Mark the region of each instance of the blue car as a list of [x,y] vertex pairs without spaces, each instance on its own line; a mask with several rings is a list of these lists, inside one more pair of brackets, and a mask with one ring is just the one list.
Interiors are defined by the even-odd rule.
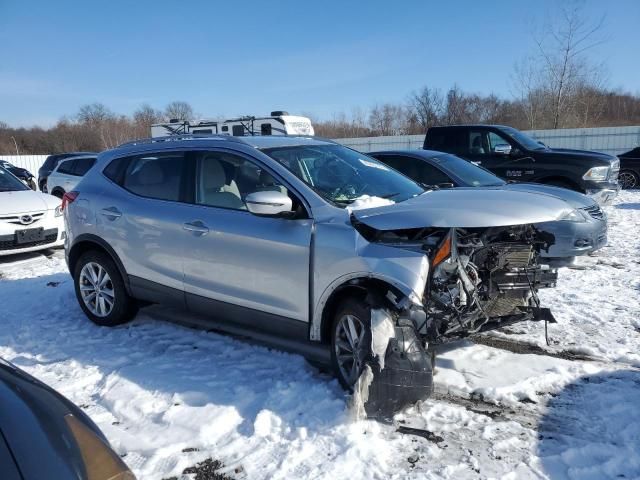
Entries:
[[594,199],[578,192],[564,188],[534,183],[508,183],[487,170],[466,160],[451,154],[429,150],[374,151],[368,154],[421,184],[439,188],[480,188],[527,192],[550,195],[564,200],[576,209],[575,218],[540,224],[541,230],[553,233],[556,242],[546,250],[541,251],[541,256],[556,267],[572,264],[576,257],[587,254],[604,247],[607,243],[607,216]]

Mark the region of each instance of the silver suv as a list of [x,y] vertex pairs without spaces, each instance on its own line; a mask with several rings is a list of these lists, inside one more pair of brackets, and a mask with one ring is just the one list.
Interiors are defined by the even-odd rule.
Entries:
[[537,289],[556,285],[556,271],[538,263],[538,252],[553,243],[553,236],[535,229],[531,224],[562,219],[573,214],[573,208],[558,198],[526,192],[475,189],[430,191],[373,158],[327,140],[302,137],[207,137],[171,137],[133,142],[100,154],[96,163],[74,191],[66,193],[63,202],[67,226],[66,255],[81,309],[98,325],[114,326],[132,319],[140,301],[180,307],[206,317],[214,328],[301,346],[300,350],[320,348],[329,353],[337,376],[344,386],[350,389],[368,364],[375,372],[405,372],[421,365],[411,381],[429,387],[432,379],[428,346],[518,321],[552,319],[548,311],[538,305]]

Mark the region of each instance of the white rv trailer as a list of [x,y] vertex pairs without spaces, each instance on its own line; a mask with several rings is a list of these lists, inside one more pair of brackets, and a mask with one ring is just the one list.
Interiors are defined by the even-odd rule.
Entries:
[[193,123],[186,121],[172,120],[167,123],[160,123],[151,125],[151,137],[157,137],[186,134],[219,134],[237,136],[272,135],[314,135],[314,130],[309,118],[300,116],[293,116],[284,111],[273,111],[269,117],[257,117],[249,116],[222,121],[202,120]]

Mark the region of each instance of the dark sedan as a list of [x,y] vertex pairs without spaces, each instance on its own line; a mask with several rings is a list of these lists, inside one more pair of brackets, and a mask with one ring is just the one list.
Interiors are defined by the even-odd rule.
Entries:
[[368,154],[406,175],[419,183],[437,188],[478,188],[476,187],[524,191],[554,196],[562,199],[574,207],[580,214],[580,218],[565,219],[544,225],[546,231],[552,231],[555,236],[555,244],[551,246],[547,252],[542,252],[542,256],[548,258],[550,262],[560,266],[571,263],[575,257],[592,252],[607,245],[607,217],[593,198],[568,189],[535,183],[512,183],[506,182],[487,170],[452,154],[427,150],[404,150],[372,152]]
[[637,147],[629,151],[617,156],[620,160],[620,164],[619,183],[623,189],[631,189],[640,187],[640,147]]
[[4,480],[40,480],[45,479],[68,480],[135,480],[134,476],[117,454],[112,450],[103,434],[85,413],[66,398],[30,375],[0,358],[0,478]]
[[36,186],[35,179],[34,175],[26,169],[19,167],[15,166],[9,162],[5,160],[0,159],[0,167],[3,167],[19,179],[26,185],[33,190],[36,190]]

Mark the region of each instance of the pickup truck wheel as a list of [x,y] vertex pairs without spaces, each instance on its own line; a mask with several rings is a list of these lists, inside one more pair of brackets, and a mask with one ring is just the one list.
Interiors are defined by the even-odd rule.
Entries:
[[341,304],[337,311],[333,322],[331,352],[333,369],[342,386],[347,390],[352,391],[367,361],[372,358],[371,345],[371,332],[370,328],[371,316],[371,309],[361,301],[354,299],[348,299]]
[[125,323],[133,318],[137,312],[137,304],[127,293],[123,280],[116,266],[110,257],[102,252],[90,251],[83,254],[78,261],[74,270],[74,284],[77,299],[83,311],[89,319],[98,325],[111,327]]
[[628,170],[621,170],[618,177],[619,183],[622,189],[631,189],[636,188],[640,185],[640,180],[637,174],[632,171]]

